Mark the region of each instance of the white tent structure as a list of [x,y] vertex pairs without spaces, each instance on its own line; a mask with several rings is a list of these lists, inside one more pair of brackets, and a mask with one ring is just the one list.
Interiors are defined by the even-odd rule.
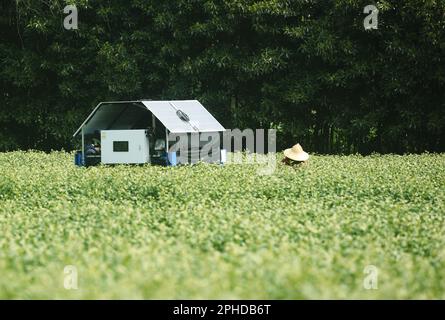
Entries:
[[[143,100],[135,101],[120,101],[102,102],[98,104],[74,134],[73,137],[82,136],[82,163],[149,163],[157,157],[161,157],[171,150],[169,147],[171,143],[171,134],[184,135],[199,137],[203,133],[218,134],[225,131],[224,127],[211,115],[199,101],[192,100],[159,101]],[[214,154],[217,148],[219,162],[220,160],[220,145],[219,140],[212,142],[211,149]],[[212,157],[200,153],[199,161],[215,161],[215,153]],[[202,144],[198,149],[193,150],[189,148],[190,153],[200,152]],[[95,146],[91,141],[96,141],[99,146]],[[87,161],[95,158],[97,161]]]

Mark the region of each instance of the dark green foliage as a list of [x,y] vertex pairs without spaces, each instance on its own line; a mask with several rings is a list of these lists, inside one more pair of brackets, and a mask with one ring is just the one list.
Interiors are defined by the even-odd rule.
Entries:
[[[445,1],[392,0],[375,3],[380,10],[378,30],[365,31],[363,25],[363,8],[371,2],[346,0],[336,1],[181,0],[163,1],[145,0],[79,1],[55,1],[23,0],[2,2],[0,24],[0,150],[36,148],[45,150],[74,147],[71,135],[97,102],[112,99],[200,99],[226,128],[277,128],[279,148],[301,141],[308,150],[329,153],[412,152],[445,151]],[[79,30],[68,31],[63,28],[63,6],[74,2],[79,10]]]

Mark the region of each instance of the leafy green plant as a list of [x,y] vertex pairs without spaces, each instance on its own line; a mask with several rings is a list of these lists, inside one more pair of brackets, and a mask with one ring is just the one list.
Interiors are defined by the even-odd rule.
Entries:
[[[445,267],[445,155],[430,154],[398,156],[393,155],[351,156],[312,156],[306,166],[295,168],[277,163],[277,170],[270,176],[258,175],[258,164],[230,164],[223,166],[204,164],[174,167],[147,166],[102,166],[87,168],[74,167],[71,153],[13,152],[0,154],[0,298],[243,298],[247,299],[366,298],[445,298],[445,285],[443,278]],[[78,290],[65,290],[63,269],[67,265],[75,265],[78,271]],[[377,290],[366,290],[363,285],[365,267],[372,264],[379,269]]]

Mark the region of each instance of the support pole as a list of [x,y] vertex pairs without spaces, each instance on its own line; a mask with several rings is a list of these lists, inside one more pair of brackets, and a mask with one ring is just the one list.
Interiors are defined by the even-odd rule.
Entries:
[[[166,149],[165,148],[166,161],[166,165],[169,166],[171,165],[170,160],[169,147],[168,130],[166,127],[165,131],[166,137],[165,141],[165,145]],[[175,161],[176,163],[176,158]]]
[[168,138],[169,134],[168,135],[168,130],[167,128],[165,129],[166,135],[166,152],[170,151],[169,150],[169,142]]
[[84,131],[84,127],[82,127],[82,133],[81,131],[82,137],[82,161],[81,165],[84,166],[85,164],[85,144]]

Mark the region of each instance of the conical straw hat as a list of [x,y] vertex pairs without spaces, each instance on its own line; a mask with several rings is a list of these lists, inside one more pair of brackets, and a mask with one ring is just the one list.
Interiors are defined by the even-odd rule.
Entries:
[[303,149],[300,144],[296,144],[291,148],[285,150],[284,153],[285,157],[295,161],[307,161],[309,158],[309,154],[303,151]]

